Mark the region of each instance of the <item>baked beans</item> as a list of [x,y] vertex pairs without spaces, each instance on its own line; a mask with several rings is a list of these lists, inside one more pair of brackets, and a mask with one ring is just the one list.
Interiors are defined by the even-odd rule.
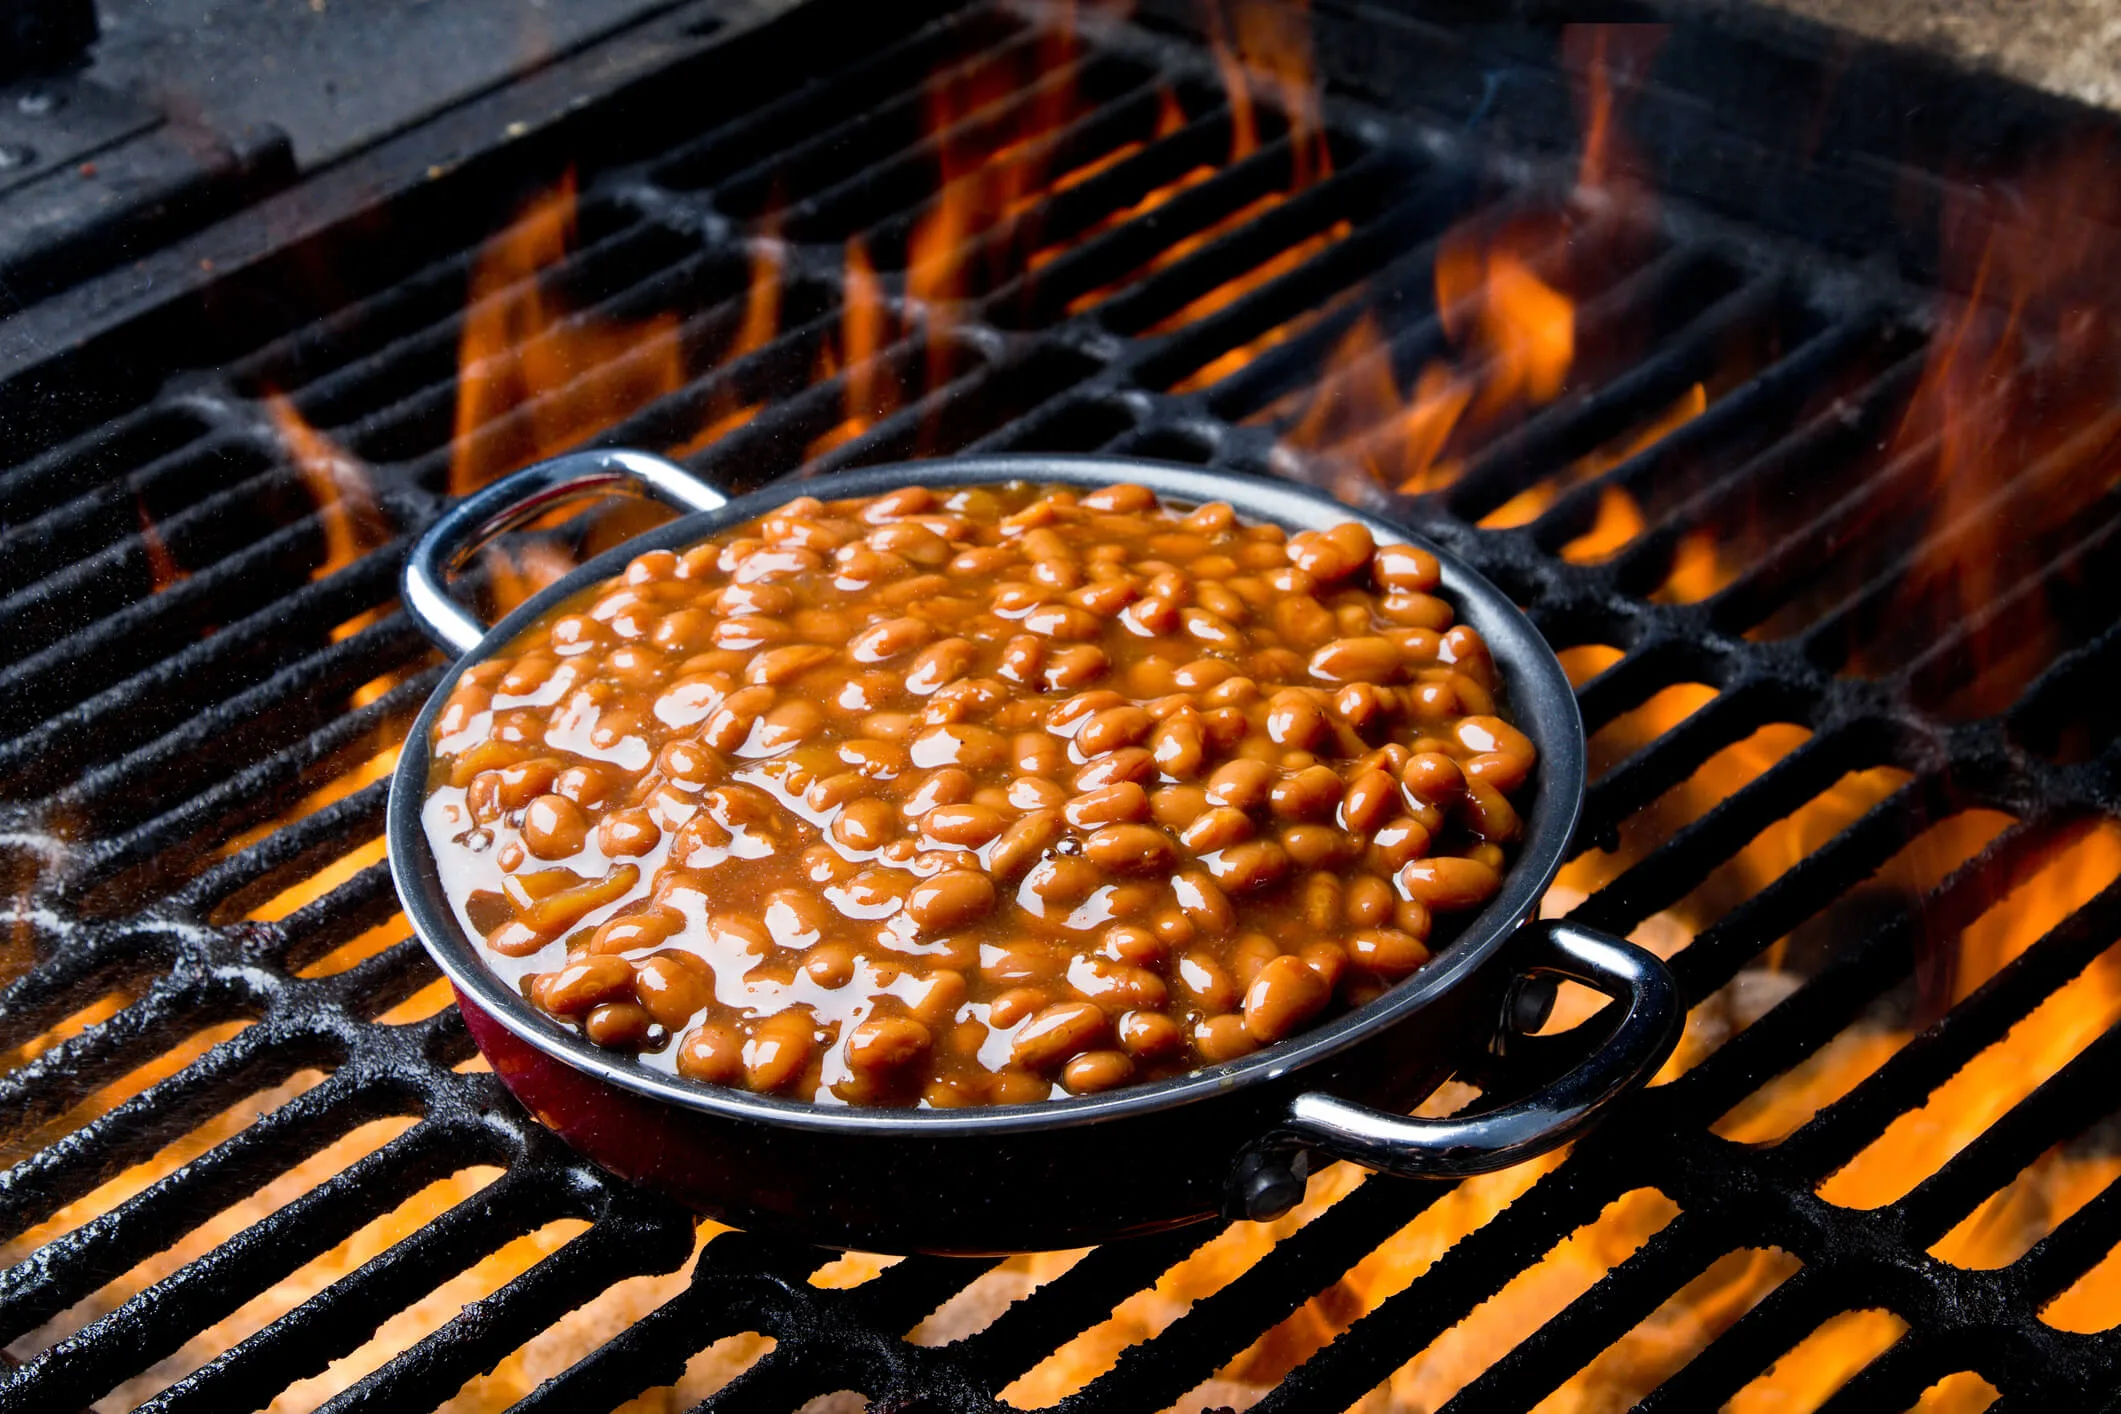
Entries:
[[1498,711],[1503,690],[1487,647],[1440,596],[1436,558],[1350,523],[1297,534],[1241,521],[1227,505],[1167,506],[1139,485],[1090,491],[1015,484],[822,503],[805,496],[681,553],[654,551],[556,608],[458,680],[438,720],[424,821],[450,899],[497,969],[535,1005],[595,1042],[694,1080],[828,1103],[956,1107],[1090,1093],[1237,1058],[1374,998],[1428,961],[1435,919],[1482,906],[1498,890],[1536,750]]

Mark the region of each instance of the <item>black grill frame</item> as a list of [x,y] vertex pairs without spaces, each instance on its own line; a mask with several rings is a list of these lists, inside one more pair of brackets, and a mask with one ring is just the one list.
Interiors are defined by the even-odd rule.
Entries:
[[[120,986],[136,995],[121,1012],[0,1078],[9,1131],[27,1132],[207,1024],[252,1022],[187,1068],[17,1164],[0,1191],[0,1222],[16,1233],[250,1093],[315,1065],[329,1078],[190,1166],[0,1275],[0,1328],[18,1338],[167,1243],[167,1234],[369,1118],[418,1112],[419,1124],[330,1183],[0,1380],[21,1407],[77,1408],[421,1186],[472,1161],[506,1167],[501,1183],[154,1399],[157,1410],[257,1404],[347,1350],[444,1272],[558,1216],[591,1221],[581,1238],[331,1402],[431,1406],[603,1286],[686,1259],[692,1222],[577,1163],[482,1076],[453,1070],[472,1050],[453,1011],[400,1027],[372,1021],[435,975],[409,939],[329,978],[292,975],[395,910],[381,864],[277,923],[237,915],[381,827],[380,780],[216,863],[207,851],[232,830],[270,819],[401,732],[437,675],[410,625],[389,614],[333,642],[329,630],[389,601],[402,536],[312,583],[320,533],[257,395],[271,383],[351,445],[432,416],[433,388],[345,428],[331,406],[399,370],[401,345],[290,379],[291,359],[424,300],[451,307],[469,243],[309,331],[298,321],[264,348],[147,388],[125,359],[264,290],[279,206],[206,234],[179,254],[252,247],[153,307],[121,274],[60,312],[91,316],[84,339],[56,357],[36,345],[47,310],[0,331],[23,417],[8,444],[49,444],[43,409],[120,410],[108,427],[0,471],[0,490],[59,529],[119,526],[97,559],[29,576],[1,606],[32,649],[0,670],[5,720],[34,724],[0,745],[0,779],[40,961],[0,994],[0,1041],[19,1045]],[[2121,1375],[2121,1334],[2071,1335],[2041,1324],[2037,1310],[2121,1240],[2121,1192],[2105,1192],[2009,1267],[1968,1272],[1923,1250],[2040,1153],[2103,1118],[2110,1032],[1900,1203],[1865,1213],[1825,1203],[1815,1185],[2121,937],[2121,885],[2110,887],[1782,1143],[1757,1150],[1716,1138],[1708,1125],[1904,983],[1930,936],[1977,918],[2091,820],[2121,818],[2112,744],[2071,760],[2038,751],[2121,642],[2112,628],[2052,662],[2005,716],[1953,723],[1923,709],[1917,687],[1937,656],[1874,680],[1836,675],[1844,614],[1793,640],[1745,636],[1827,530],[1899,483],[1882,471],[1727,592],[1693,606],[1651,602],[1687,518],[1879,433],[1914,381],[1935,305],[1916,284],[1821,258],[1813,244],[1675,202],[1660,214],[1673,250],[1738,272],[1693,332],[1699,340],[1788,308],[1816,322],[1809,339],[1666,442],[1569,491],[1530,526],[1497,532],[1470,523],[1600,428],[1608,408],[1641,409],[1691,365],[1684,346],[1498,440],[1441,496],[1367,498],[1446,544],[1517,597],[1555,644],[1609,643],[1624,655],[1579,694],[1594,731],[1677,681],[1713,685],[1716,701],[1597,782],[1577,842],[1588,849],[1722,748],[1769,721],[1808,727],[1810,741],[1589,899],[1576,918],[1621,933],[1684,896],[1716,863],[1851,769],[1894,764],[1910,781],[1696,939],[1673,963],[1691,1005],[1946,815],[1981,806],[2018,821],[1925,897],[1834,953],[1800,991],[1674,1083],[1650,1091],[1417,1281],[1298,1367],[1259,1407],[1275,1411],[1347,1406],[1623,1192],[1657,1187],[1683,1214],[1452,1401],[1453,1411],[1526,1408],[1727,1250],[1775,1245],[1805,1265],[1645,1401],[1644,1409],[1713,1408],[1833,1313],[1883,1305],[1911,1329],[1823,1407],[1903,1408],[1945,1373],[1975,1369],[2016,1409],[2044,1399],[2084,1408]],[[662,1381],[718,1336],[756,1329],[780,1344],[706,1408],[771,1410],[846,1386],[888,1409],[992,1409],[994,1391],[1214,1234],[1213,1227],[1099,1250],[961,1343],[929,1351],[899,1335],[989,1264],[913,1258],[844,1293],[806,1284],[824,1255],[731,1233],[712,1240],[685,1294],[525,1400],[527,1410],[600,1409]],[[953,313],[947,337],[966,359],[953,381],[804,468],[823,471],[928,449],[1069,450],[1087,425],[1105,449],[1354,486],[1331,464],[1297,454],[1236,414],[1327,342],[1331,320],[1202,394],[1162,392],[1190,359],[1304,290],[1273,284],[1171,337],[1139,337],[1185,268],[1058,324],[1009,316],[1006,285]],[[296,195],[326,212],[379,173],[414,217],[470,191],[499,219],[571,150],[607,151],[627,103],[669,113],[697,74],[794,41],[765,4],[706,39],[685,33],[689,10],[629,41],[628,90],[563,121],[551,117],[568,75],[546,75]],[[1436,1199],[1443,1190],[1367,1182],[1064,1405],[1068,1410],[1160,1408],[1188,1392]],[[1565,170],[1521,132],[1464,131],[1342,94],[1326,110],[1350,160],[1271,219],[1300,226],[1420,168],[1444,188],[1552,195]],[[587,179],[579,272],[604,248],[673,237],[692,249],[611,297],[652,308],[686,269],[757,258],[762,246],[715,198],[750,181],[739,168],[695,189],[656,181],[678,158],[656,151]],[[1590,525],[1604,485],[1650,486],[1679,457],[1736,445],[1746,455],[1609,564],[1567,564],[1554,551]],[[837,418],[838,386],[789,400],[691,460],[733,490],[798,468],[801,445]],[[133,504],[165,494],[192,499],[153,516],[172,553],[189,561],[247,509],[268,528],[154,598],[127,597],[154,551],[123,523]],[[1096,39],[1152,82],[1212,93],[1213,69],[1157,9]],[[772,349],[620,424],[605,440],[667,442],[730,379],[793,390],[808,363]],[[438,509],[449,450],[417,437],[374,469],[383,515],[407,533]],[[783,340],[801,352],[832,323],[838,243],[770,247],[821,304]],[[1880,359],[1870,382],[1787,437],[1747,441],[1859,352]],[[691,144],[778,152],[816,94],[797,92]],[[1419,213],[1374,218],[1321,259],[1377,267]],[[1556,1065],[1557,1043],[1518,1051],[1474,1080],[1516,1087]],[[946,18],[871,60],[889,87],[956,22]],[[859,198],[859,178],[783,215],[792,233]],[[514,104],[540,121],[511,147],[470,136]],[[1863,205],[1842,185],[1825,218],[1853,212],[1848,229],[1800,233],[1831,246],[1863,238]],[[1276,245],[1257,222],[1210,246],[1204,267]],[[1475,38],[1382,17],[1461,63]],[[1204,205],[1266,170],[1265,154],[1194,189]],[[479,155],[429,181],[416,158],[455,142]],[[60,859],[37,859],[35,835],[60,827],[86,837]],[[310,215],[303,238],[327,253],[361,240]],[[1344,86],[1388,88],[1404,42]],[[236,722],[252,754],[232,769],[209,746]],[[355,712],[334,706],[383,671],[401,680]],[[1352,42],[1332,8],[1319,15],[1322,56]],[[1542,55],[1504,72],[1561,93]],[[401,336],[454,347],[448,322]],[[693,309],[703,327],[728,322],[727,300]],[[280,599],[227,620],[232,595]],[[1898,261],[1911,276],[1938,273],[1919,250]]]

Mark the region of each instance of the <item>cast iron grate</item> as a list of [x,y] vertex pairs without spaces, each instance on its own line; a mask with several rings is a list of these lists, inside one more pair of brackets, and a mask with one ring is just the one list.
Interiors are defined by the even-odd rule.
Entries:
[[[2121,427],[2104,374],[2030,343],[1985,390],[2010,407],[1987,451],[2002,472],[1962,489],[1946,422],[1922,422],[1937,305],[1894,279],[1686,205],[1607,202],[1524,135],[1365,101],[1257,83],[1236,102],[1206,45],[1157,15],[1072,29],[1038,8],[979,4],[885,37],[845,19],[839,69],[775,97],[741,25],[689,62],[684,120],[581,127],[436,180],[452,216],[392,243],[387,205],[223,276],[12,383],[23,409],[0,449],[0,797],[12,897],[1,1020],[1,1338],[10,1408],[311,1406],[382,1407],[666,1408],[717,1350],[739,1374],[702,1409],[786,1409],[843,1388],[886,1408],[978,1409],[1072,1384],[1071,1411],[1259,1400],[1257,1408],[1529,1409],[1575,1376],[1662,1410],[1716,1407],[1818,1353],[1829,1372],[1804,1407],[1846,1409],[2090,1403],[2121,1375],[2120,1309],[2096,1298],[2121,1228],[2109,1110],[2121,893],[2111,704]],[[880,1269],[693,1223],[572,1161],[473,1064],[469,1040],[395,911],[379,842],[388,756],[438,670],[391,600],[402,540],[457,486],[556,448],[555,435],[675,448],[724,485],[951,450],[1107,449],[1315,480],[1418,523],[1515,593],[1573,665],[1600,763],[1563,908],[1666,947],[1695,1010],[1683,1069],[1561,1160],[1487,1189],[1319,1179],[1312,1204],[1270,1228],[1198,1229],[1041,1265],[911,1259]],[[1469,236],[1551,278],[1576,306],[1567,385],[1428,445],[1411,394],[1427,367],[1485,377],[1435,279]],[[1535,114],[1567,85],[1546,54],[1500,63],[1459,34],[1377,15],[1359,47],[1374,72],[1404,50],[1438,108],[1520,87]],[[458,362],[483,317],[530,300],[590,342],[557,383],[469,418]],[[1953,1235],[2033,1205],[2041,1218],[2008,1254],[1973,1261]],[[1555,1040],[1464,1079],[1506,1087],[1554,1063]],[[573,213],[545,204],[490,241],[568,163],[581,183]],[[1956,1138],[1915,1161],[1893,1136],[1970,1112]],[[539,1343],[585,1302],[597,1336],[560,1359]],[[1416,1356],[1485,1337],[1483,1356],[1446,1381]],[[1903,1180],[1855,1192],[1847,1175],[1904,1161]],[[493,261],[528,228],[550,258]],[[1348,60],[1321,14],[1317,61]],[[701,74],[732,86],[702,117]],[[1978,602],[1956,586],[1993,560]]]

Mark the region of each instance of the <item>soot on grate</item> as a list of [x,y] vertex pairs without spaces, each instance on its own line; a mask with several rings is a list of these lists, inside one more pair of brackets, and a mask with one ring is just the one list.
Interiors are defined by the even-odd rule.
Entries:
[[[1774,166],[1664,81],[1707,41],[1592,27],[1524,42],[1387,15],[1226,7],[1212,23],[976,4],[890,34],[851,10],[795,32],[764,9],[459,170],[423,147],[501,125],[407,136],[378,160],[418,174],[380,202],[315,184],[217,234],[250,251],[145,309],[101,318],[79,347],[14,355],[0,442],[0,851],[11,884],[0,1018],[3,1389],[26,1408],[450,1407],[787,1409],[845,1390],[890,1409],[1070,1408],[1658,1409],[2087,1407],[2121,1361],[2121,1210],[2107,1086],[2121,1013],[2121,833],[2112,786],[2117,432],[2109,352],[2067,281],[2095,264],[2055,213],[1911,256],[1902,271],[1987,282],[1969,305],[1829,253],[1867,233],[1861,164]],[[1303,479],[1404,518],[1463,554],[1524,602],[1578,679],[1596,772],[1578,851],[1547,904],[1669,955],[1694,1009],[1662,1082],[1569,1154],[1450,1189],[1325,1173],[1288,1218],[1000,1263],[831,1256],[702,1226],[579,1165],[505,1099],[395,909],[379,837],[387,768],[438,667],[391,600],[403,540],[451,494],[585,439],[665,448],[724,485],[960,450],[1110,450]],[[635,522],[608,514],[514,541],[480,566],[478,592],[506,602]],[[1575,1048],[1555,1036],[1464,1075],[1439,1104],[1530,1084]],[[274,245],[277,218],[334,199],[301,239]]]

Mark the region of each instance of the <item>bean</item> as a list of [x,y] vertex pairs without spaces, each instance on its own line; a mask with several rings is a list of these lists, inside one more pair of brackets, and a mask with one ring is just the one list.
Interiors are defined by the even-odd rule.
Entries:
[[581,1013],[605,1001],[632,998],[634,969],[624,958],[606,955],[591,955],[569,963],[551,978],[544,990],[544,1005],[556,1015],[569,1016]]
[[1372,578],[1382,588],[1393,591],[1426,594],[1434,591],[1441,579],[1441,566],[1436,556],[1426,550],[1411,545],[1396,544],[1383,546],[1376,550],[1371,561]]
[[1101,756],[1124,747],[1132,747],[1146,738],[1155,724],[1140,707],[1125,705],[1107,709],[1092,716],[1083,725],[1075,738],[1077,747],[1086,759]]
[[674,1033],[713,999],[711,981],[673,955],[659,954],[634,965],[633,991],[656,1024]]
[[1241,759],[1226,763],[1209,776],[1206,790],[1207,798],[1213,803],[1248,810],[1267,800],[1276,773],[1262,762]]
[[607,856],[628,857],[644,855],[653,849],[661,838],[661,829],[646,809],[630,808],[609,814],[597,826],[598,845]]
[[1349,830],[1367,834],[1384,821],[1400,805],[1398,784],[1385,771],[1370,769],[1359,774],[1348,788],[1341,802],[1340,820]]
[[773,941],[785,948],[806,948],[816,943],[826,929],[835,925],[824,905],[803,890],[781,889],[768,894],[764,914],[765,926]]
[[1062,906],[1072,906],[1090,895],[1102,882],[1102,874],[1097,867],[1081,859],[1064,857],[1045,858],[1034,865],[1025,876],[1024,889],[1045,903]]
[[1197,855],[1213,853],[1252,837],[1255,832],[1251,819],[1245,812],[1233,806],[1218,806],[1201,813],[1180,831],[1179,838],[1188,850]]
[[1312,868],[1336,862],[1345,855],[1354,853],[1360,847],[1352,847],[1347,837],[1333,827],[1319,824],[1297,824],[1284,829],[1278,837],[1284,851],[1297,867]]
[[1042,1010],[1050,1004],[1050,998],[1043,990],[1033,987],[1013,987],[997,995],[988,1007],[988,1019],[994,1027],[1004,1029],[1014,1026]]
[[964,638],[952,637],[928,645],[913,658],[907,669],[904,680],[906,688],[917,695],[926,696],[966,674],[975,660],[976,650],[974,645]]
[[1142,1059],[1159,1059],[1177,1052],[1185,1044],[1185,1034],[1176,1021],[1159,1011],[1137,1011],[1128,1013],[1120,1019],[1117,1029],[1121,1045],[1131,1054]]
[[585,843],[589,828],[588,818],[574,802],[558,795],[540,795],[525,806],[522,830],[524,844],[535,857],[549,860],[565,858],[579,852]]
[[1401,781],[1408,793],[1417,799],[1442,809],[1448,809],[1464,797],[1467,783],[1465,775],[1457,762],[1441,752],[1423,752],[1410,757],[1401,774]]
[[1500,790],[1483,779],[1475,778],[1468,782],[1464,813],[1468,826],[1486,842],[1499,843],[1514,841],[1522,834],[1521,822],[1514,808]]
[[1169,957],[1170,944],[1153,929],[1131,924],[1116,924],[1106,930],[1099,945],[1098,955],[1109,960],[1140,968],[1160,967]]
[[1378,616],[1403,627],[1424,629],[1440,634],[1451,626],[1455,615],[1448,602],[1425,593],[1394,593],[1387,595],[1377,607]]
[[861,851],[874,851],[893,835],[897,812],[884,800],[873,796],[851,801],[843,807],[831,826],[832,837],[850,849]]
[[1173,891],[1185,919],[1199,932],[1209,937],[1219,937],[1228,931],[1234,922],[1234,909],[1218,883],[1204,870],[1189,870],[1177,874],[1172,881]]
[[1331,872],[1319,870],[1306,875],[1301,886],[1301,903],[1304,922],[1308,928],[1316,932],[1337,932],[1342,919],[1344,891],[1340,879]]
[[1359,930],[1349,936],[1348,953],[1354,963],[1389,977],[1405,976],[1429,961],[1429,952],[1425,945],[1410,933],[1394,928]]
[[1196,1024],[1193,1031],[1194,1045],[1204,1059],[1212,1063],[1238,1059],[1256,1049],[1258,1044],[1246,1027],[1243,1015],[1229,1013],[1208,1018]]
[[1375,873],[1389,874],[1425,854],[1431,842],[1431,832],[1418,821],[1408,816],[1399,816],[1373,833],[1365,862]]
[[1108,657],[1096,644],[1078,644],[1049,655],[1040,679],[1046,688],[1055,691],[1070,691],[1080,688],[1103,674],[1110,666]]
[[1124,1051],[1108,1049],[1082,1053],[1069,1060],[1063,1069],[1062,1082],[1072,1094],[1092,1094],[1116,1087],[1131,1077],[1134,1069],[1133,1059]]
[[1068,982],[1079,992],[1114,1014],[1137,1009],[1161,1009],[1167,1000],[1168,990],[1162,978],[1145,968],[1098,959],[1080,960],[1068,970]]
[[1005,793],[1006,804],[1019,811],[1034,811],[1061,807],[1071,798],[1064,788],[1053,782],[1034,776],[1022,776],[1012,780]]
[[1246,991],[1243,1010],[1246,1031],[1261,1044],[1272,1044],[1296,1032],[1324,1009],[1332,995],[1332,987],[1299,957],[1279,956],[1264,964]]
[[901,808],[901,813],[910,818],[923,818],[938,806],[958,804],[970,800],[977,789],[976,780],[967,772],[957,767],[944,767],[929,773],[907,798]]
[[1137,824],[1114,824],[1096,830],[1087,837],[1084,847],[1085,854],[1091,863],[1110,872],[1126,874],[1151,874],[1167,868],[1172,861],[1174,852],[1167,836],[1161,831],[1149,826]]
[[934,493],[925,487],[914,485],[899,488],[876,496],[861,512],[861,519],[872,524],[880,525],[925,512],[935,505]]
[[1181,988],[1200,1005],[1212,1011],[1226,1011],[1237,1005],[1241,996],[1240,988],[1220,962],[1207,952],[1198,951],[1185,954],[1177,966],[1177,979]]
[[1399,669],[1401,658],[1399,648],[1391,640],[1381,637],[1346,637],[1333,640],[1316,650],[1309,660],[1308,669],[1311,675],[1324,681],[1338,683],[1361,682],[1375,683],[1391,681]]
[[1013,683],[1028,684],[1036,680],[1046,658],[1046,647],[1043,641],[1034,635],[1025,634],[1012,637],[1003,646],[998,674]]
[[1088,509],[1110,512],[1136,512],[1148,509],[1156,504],[1156,495],[1146,487],[1132,483],[1118,483],[1092,492],[1082,498],[1081,504]]
[[711,1020],[705,1022],[685,1037],[678,1050],[676,1060],[678,1072],[687,1079],[709,1084],[732,1084],[744,1075],[743,1039],[735,1029],[723,1022]]
[[1069,800],[1063,812],[1070,823],[1080,828],[1091,829],[1110,824],[1140,821],[1148,818],[1150,811],[1148,795],[1137,782],[1124,781],[1086,792]]
[[810,950],[802,963],[803,972],[819,986],[829,989],[844,987],[854,976],[857,958],[854,948],[846,942],[820,942]]
[[928,726],[914,736],[908,749],[912,764],[926,768],[955,765],[974,771],[984,771],[1000,765],[1009,757],[1009,742],[999,734],[987,728],[963,723]]
[[1255,932],[1242,935],[1229,953],[1228,960],[1229,969],[1240,990],[1248,988],[1254,978],[1267,962],[1282,955],[1280,945],[1264,934]]
[[1209,808],[1205,791],[1197,786],[1184,785],[1166,787],[1152,793],[1149,798],[1152,818],[1167,829],[1179,830]]
[[1269,790],[1269,803],[1273,813],[1285,820],[1315,820],[1330,817],[1343,797],[1343,784],[1338,773],[1325,765],[1312,765],[1301,769],[1275,783]]
[[1452,672],[1446,681],[1465,711],[1476,714],[1493,714],[1496,705],[1489,689],[1461,672]]
[[1073,643],[1086,643],[1099,637],[1102,632],[1102,622],[1097,615],[1070,604],[1042,604],[1025,615],[1020,622],[1026,631],[1043,638]]
[[1501,878],[1495,869],[1480,861],[1449,855],[1411,861],[1400,872],[1400,885],[1407,896],[1438,912],[1462,911],[1484,904],[1499,888]]
[[638,1004],[630,1002],[611,1002],[592,1008],[584,1018],[582,1025],[585,1037],[596,1044],[615,1049],[628,1050],[638,1048],[650,1038],[656,1024],[650,1012]]
[[[1483,638],[1469,626],[1461,625],[1444,632],[1439,660],[1454,665],[1460,673],[1491,693],[1498,682],[1491,653]],[[1492,707],[1476,709],[1484,714],[1492,714]]]
[[759,1023],[752,1036],[742,1047],[742,1062],[747,1085],[756,1092],[771,1093],[785,1088],[794,1082],[808,1064],[815,1048],[814,1020],[806,1010],[790,1009],[767,1017]]
[[1065,830],[1064,820],[1059,811],[1044,809],[1031,812],[1010,825],[996,840],[987,855],[987,867],[994,878],[1005,881],[1030,868],[1043,852],[1061,837]]
[[1164,776],[1180,779],[1190,778],[1199,772],[1205,757],[1205,741],[1198,713],[1187,707],[1160,722],[1149,736],[1149,749],[1157,768]]
[[1220,852],[1208,866],[1212,875],[1221,886],[1232,892],[1254,892],[1277,885],[1288,873],[1292,861],[1279,843],[1269,840],[1254,840],[1232,846]]
[[998,810],[979,804],[951,804],[937,806],[921,817],[921,829],[927,836],[945,843],[970,846],[981,845],[1001,834],[1009,822]]
[[684,927],[684,916],[674,909],[663,907],[651,907],[645,910],[611,919],[598,927],[592,935],[587,950],[599,954],[618,953],[660,945]]
[[1394,896],[1390,884],[1378,875],[1365,873],[1358,875],[1350,881],[1345,892],[1344,911],[1347,922],[1356,927],[1373,927],[1381,925],[1391,917]]
[[873,1016],[854,1027],[845,1044],[847,1064],[858,1070],[872,1073],[898,1070],[925,1056],[932,1044],[933,1037],[928,1027],[910,1018]]
[[1323,711],[1309,693],[1296,689],[1285,689],[1269,699],[1265,722],[1267,736],[1277,744],[1298,749],[1306,749],[1316,744],[1328,734],[1329,729]]
[[700,739],[707,745],[723,753],[733,752],[747,740],[758,717],[771,708],[776,698],[772,687],[756,685],[740,689],[730,694],[700,725]]
[[967,868],[942,872],[916,885],[907,896],[905,910],[907,917],[926,935],[951,931],[983,917],[993,910],[997,891],[988,875]]
[[1524,783],[1534,763],[1529,760],[1500,752],[1488,752],[1472,756],[1463,765],[1463,772],[1469,780],[1480,782],[1497,791],[1506,792],[1515,790]]
[[1144,748],[1128,747],[1113,752],[1094,761],[1074,774],[1072,783],[1078,792],[1091,791],[1119,782],[1139,782],[1153,778],[1157,773],[1154,760]]
[[1109,1025],[1102,1010],[1089,1001],[1053,1004],[1037,1014],[1018,1031],[1012,1040],[1011,1064],[1030,1070],[1042,1069],[1058,1064],[1093,1046],[1109,1034]]

